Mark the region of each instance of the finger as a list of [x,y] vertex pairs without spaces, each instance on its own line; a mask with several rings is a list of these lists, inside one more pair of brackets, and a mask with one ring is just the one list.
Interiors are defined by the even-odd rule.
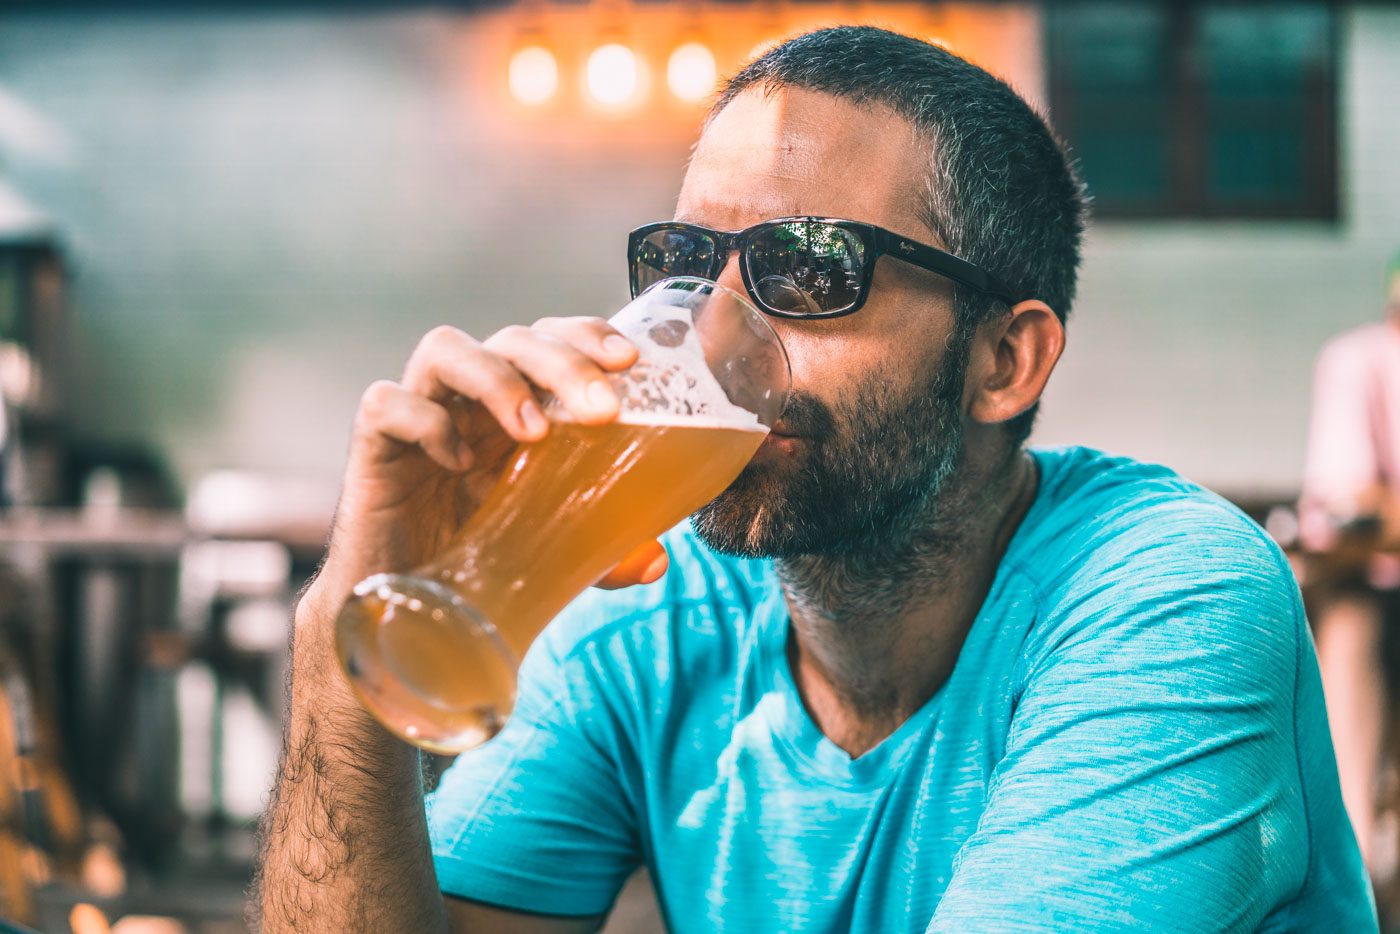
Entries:
[[649,541],[636,548],[594,585],[606,589],[616,589],[637,584],[649,584],[663,576],[669,565],[668,555],[663,546],[657,541]]
[[[449,403],[454,396],[461,396],[480,403],[512,438],[518,441],[536,441],[547,433],[549,424],[529,382],[510,362],[458,329],[442,326],[432,330],[421,341],[406,367],[403,382],[404,388],[441,403]],[[528,333],[529,329],[517,325],[518,330]]]
[[494,334],[482,346],[507,361],[532,383],[553,393],[573,417],[583,424],[601,424],[614,420],[620,409],[619,400],[604,371],[596,362],[563,339],[525,327],[511,327]]
[[635,362],[640,352],[634,343],[601,317],[547,317],[535,322],[532,326],[534,330],[548,334],[563,340],[591,358],[603,368],[612,371],[623,370]]
[[473,461],[473,453],[460,436],[446,408],[389,380],[382,380],[370,385],[363,395],[356,421],[356,435],[374,445],[389,448],[399,445],[416,446],[442,467],[453,472],[467,469]]

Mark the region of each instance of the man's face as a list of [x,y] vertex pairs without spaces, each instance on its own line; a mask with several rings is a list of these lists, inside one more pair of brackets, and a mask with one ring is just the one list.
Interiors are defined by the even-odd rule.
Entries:
[[[794,391],[777,428],[734,484],[693,518],[699,536],[718,551],[760,557],[846,553],[897,538],[916,517],[925,519],[961,456],[965,340],[956,331],[950,282],[886,257],[878,261],[868,302],[854,315],[824,320],[769,319],[789,350]],[[943,246],[917,215],[927,189],[926,145],[907,122],[884,109],[864,109],[828,95],[797,89],[745,91],[715,117],[698,144],[679,196],[676,219],[732,231],[775,217],[801,215],[836,217],[872,223],[934,246]],[[719,281],[743,292],[737,256],[732,256]]]

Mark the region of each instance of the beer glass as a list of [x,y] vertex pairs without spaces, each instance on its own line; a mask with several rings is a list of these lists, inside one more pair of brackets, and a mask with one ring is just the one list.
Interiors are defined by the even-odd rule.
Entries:
[[785,350],[766,319],[742,296],[709,280],[680,277],[659,281],[609,320],[639,348],[639,359],[626,371],[609,375],[622,403],[614,423],[592,426],[576,423],[556,400],[545,400],[551,429],[543,440],[519,445],[507,460],[503,475],[441,558],[408,574],[377,574],[357,584],[336,620],[337,655],[359,700],[389,729],[411,743],[440,753],[455,753],[483,742],[498,730],[513,707],[517,662],[552,617],[642,543],[656,537],[721,493],[748,463],[784,407],[791,379]]

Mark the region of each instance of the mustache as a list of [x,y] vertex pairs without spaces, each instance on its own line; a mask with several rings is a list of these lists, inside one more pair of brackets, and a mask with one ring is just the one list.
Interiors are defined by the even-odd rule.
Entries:
[[790,394],[778,421],[792,434],[814,440],[820,440],[836,433],[838,425],[835,415],[828,405],[810,393],[794,389]]

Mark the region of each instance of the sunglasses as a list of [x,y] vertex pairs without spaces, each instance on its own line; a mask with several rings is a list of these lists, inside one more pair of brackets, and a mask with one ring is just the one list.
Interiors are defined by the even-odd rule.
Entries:
[[765,313],[790,318],[832,318],[859,311],[868,297],[877,259],[887,255],[1013,305],[1012,293],[991,274],[947,252],[905,238],[881,227],[849,220],[812,217],[788,217],[766,221],[737,232],[724,232],[689,223],[659,222],[636,228],[629,236],[628,257],[632,297],[664,278],[684,275],[716,280],[732,251],[739,251],[741,276],[751,298]]

